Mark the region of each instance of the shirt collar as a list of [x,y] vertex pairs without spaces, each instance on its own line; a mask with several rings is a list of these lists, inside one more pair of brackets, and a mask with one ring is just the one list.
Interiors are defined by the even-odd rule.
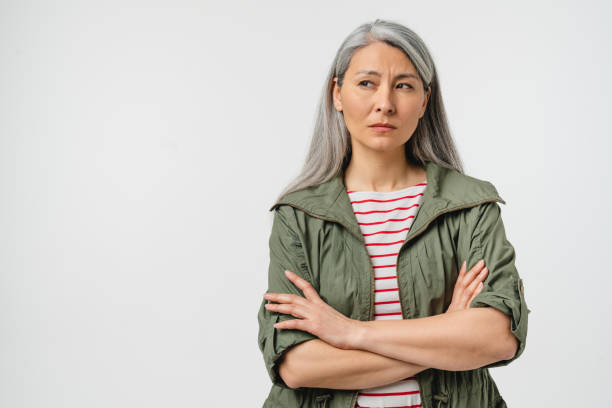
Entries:
[[[487,181],[468,176],[457,171],[440,165],[431,161],[425,161],[427,183],[419,210],[407,238],[425,226],[433,219],[442,213],[473,206],[488,201],[496,201],[506,203],[499,195],[494,185]],[[280,205],[285,204],[295,207],[313,216],[326,220],[337,222],[345,226],[353,235],[361,237],[360,227],[353,211],[344,181],[344,169],[324,183],[289,193],[284,196],[271,207],[269,211]]]

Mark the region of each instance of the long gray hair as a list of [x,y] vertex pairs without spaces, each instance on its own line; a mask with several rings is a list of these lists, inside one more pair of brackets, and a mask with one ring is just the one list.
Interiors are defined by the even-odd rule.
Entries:
[[403,51],[412,62],[421,78],[424,88],[431,87],[431,92],[427,107],[413,134],[405,146],[407,160],[418,166],[424,166],[424,161],[431,161],[445,167],[451,168],[463,173],[463,166],[448,126],[434,62],[425,44],[415,32],[399,23],[377,19],[373,22],[362,24],[349,34],[340,46],[332,63],[321,94],[315,125],[308,153],[300,174],[282,191],[277,200],[291,192],[318,185],[331,179],[347,166],[350,161],[352,149],[349,133],[344,121],[343,113],[336,110],[333,104],[333,78],[338,76],[338,85],[342,86],[343,80],[353,54],[358,50],[376,41],[382,41]]

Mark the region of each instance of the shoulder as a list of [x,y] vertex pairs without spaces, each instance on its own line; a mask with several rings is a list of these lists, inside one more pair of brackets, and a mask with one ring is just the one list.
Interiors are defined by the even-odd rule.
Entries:
[[334,204],[334,203],[344,189],[343,177],[341,172],[327,180],[307,187],[303,187],[285,194],[270,207],[270,212],[276,207],[283,204],[288,204],[293,206],[297,209],[301,208],[307,212],[317,215],[325,214],[327,209]]
[[457,221],[456,226],[468,231],[474,231],[481,228],[487,228],[499,222],[501,214],[500,204],[506,204],[505,200],[501,197],[496,187],[491,181],[460,172],[454,169],[431,163],[428,166],[428,177],[430,182],[428,183],[429,197],[435,210],[444,214],[449,221]]
[[312,235],[321,228],[324,221],[317,216],[313,216],[307,212],[290,204],[283,203],[277,204],[273,207],[273,224],[272,228],[274,234],[280,234],[298,240],[303,240],[308,235]]
[[500,195],[495,185],[490,181],[472,176],[458,171],[454,169],[448,168],[435,164],[430,164],[431,168],[428,174],[432,180],[431,186],[437,191],[435,193],[444,199],[452,205],[461,206],[471,203],[495,201],[506,204]]
[[297,221],[296,223],[297,218],[295,213],[296,209],[290,205],[286,204],[276,204],[272,210],[273,212],[273,232],[281,233],[281,232],[290,234],[294,235],[296,233]]

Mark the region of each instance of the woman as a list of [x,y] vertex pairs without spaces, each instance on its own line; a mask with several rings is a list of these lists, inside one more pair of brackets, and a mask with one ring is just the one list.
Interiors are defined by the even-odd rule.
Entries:
[[528,311],[521,280],[514,265],[515,251],[506,238],[498,203],[504,203],[492,184],[463,174],[462,166],[447,125],[434,63],[423,41],[411,30],[393,22],[378,20],[358,27],[340,46],[325,85],[309,154],[301,174],[288,186],[270,210],[275,210],[270,242],[269,286],[258,313],[260,347],[273,385],[263,407],[488,407],[506,407],[487,368],[509,364],[523,352],[526,340]]

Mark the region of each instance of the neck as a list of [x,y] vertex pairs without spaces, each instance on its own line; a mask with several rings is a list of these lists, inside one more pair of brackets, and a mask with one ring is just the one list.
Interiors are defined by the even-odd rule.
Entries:
[[425,169],[411,164],[406,160],[406,158],[403,146],[394,152],[375,152],[375,154],[354,154],[358,152],[353,151],[351,160],[346,169],[344,175],[344,181],[348,190],[359,191],[369,191],[386,192],[398,190],[410,187],[426,180],[426,174]]

